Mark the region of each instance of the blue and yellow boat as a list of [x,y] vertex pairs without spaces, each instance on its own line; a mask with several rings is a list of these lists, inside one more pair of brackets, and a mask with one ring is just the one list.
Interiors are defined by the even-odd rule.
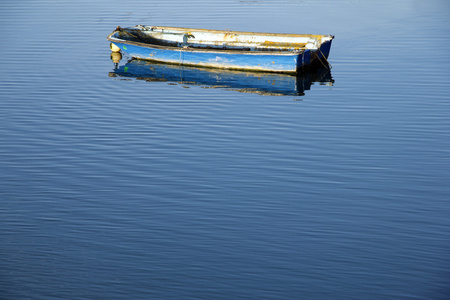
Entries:
[[304,68],[319,62],[326,63],[334,36],[330,35],[288,34],[262,33],[221,30],[216,30],[155,26],[148,26],[138,25],[133,27],[125,28],[118,27],[107,38],[111,43],[111,50],[116,52],[121,51],[126,53],[135,58],[188,66],[220,68],[221,69],[272,72],[297,74]]

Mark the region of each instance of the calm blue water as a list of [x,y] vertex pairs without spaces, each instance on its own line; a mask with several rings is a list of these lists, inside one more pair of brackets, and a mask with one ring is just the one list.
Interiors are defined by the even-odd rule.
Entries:
[[[184,1],[45,1],[0,1],[0,23],[2,30],[0,55],[0,299],[448,299],[450,295],[450,83],[450,3],[446,1],[271,1],[204,0]],[[106,36],[118,26],[132,26],[138,24],[272,32],[335,34],[330,57],[332,81],[322,85],[316,79],[303,95],[273,96],[176,80],[162,81],[116,76]],[[124,68],[129,58],[123,57],[116,68]]]

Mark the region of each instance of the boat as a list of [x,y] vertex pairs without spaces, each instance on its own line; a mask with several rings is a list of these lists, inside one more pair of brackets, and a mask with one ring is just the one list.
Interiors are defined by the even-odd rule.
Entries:
[[325,66],[319,66],[306,70],[300,74],[293,75],[280,73],[244,71],[236,70],[222,70],[218,69],[186,66],[182,66],[151,61],[132,59],[120,66],[117,62],[113,71],[109,73],[109,77],[128,80],[131,79],[149,82],[166,82],[167,84],[174,85],[178,84],[184,87],[199,86],[202,88],[209,88],[222,89],[246,93],[252,93],[261,95],[278,96],[303,96],[305,91],[310,89],[312,84],[317,83],[332,86],[334,81],[329,68]]
[[111,42],[110,47],[113,52],[121,51],[134,58],[180,65],[236,70],[272,72],[297,74],[309,66],[320,63],[327,64],[333,35],[287,34],[265,33],[173,27],[135,25],[137,26],[125,28],[117,27],[106,39]]

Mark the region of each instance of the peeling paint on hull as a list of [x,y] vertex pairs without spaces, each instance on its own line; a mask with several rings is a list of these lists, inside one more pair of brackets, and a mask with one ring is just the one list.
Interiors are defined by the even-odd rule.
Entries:
[[[296,74],[302,69],[322,57],[328,57],[332,36],[267,34],[257,33],[233,32],[179,28],[170,27],[171,32],[163,31],[168,27],[158,27],[162,32],[154,32],[152,27],[139,26],[128,29],[119,28],[107,37],[109,41],[134,58],[181,65],[206,67],[233,70],[260,71]],[[313,47],[316,36],[319,40],[325,38],[325,42],[317,43],[317,50]],[[204,42],[206,37],[210,43]]]

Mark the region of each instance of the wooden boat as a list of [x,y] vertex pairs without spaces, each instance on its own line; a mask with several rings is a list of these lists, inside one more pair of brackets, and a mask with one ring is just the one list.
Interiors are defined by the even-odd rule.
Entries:
[[[333,80],[329,68],[322,66],[318,66],[305,71],[300,74],[293,75],[278,73],[241,71],[239,70],[223,70],[211,68],[203,68],[161,63],[136,59],[133,59],[120,66],[116,65],[114,71],[109,73],[110,77],[130,78],[150,82],[165,82],[173,84],[181,84],[185,87],[190,85],[197,86],[204,88],[214,88],[230,90],[247,93],[254,93],[262,95],[280,96],[284,95],[297,96],[304,95],[305,91],[310,89],[313,83],[317,83],[325,85],[333,85]],[[116,55],[120,55],[120,53],[112,53]]]
[[118,27],[107,38],[111,43],[111,50],[124,52],[135,58],[174,64],[240,70],[290,73],[295,74],[304,68],[320,61],[326,63],[334,35],[280,34],[214,30],[171,27],[137,25],[133,27],[125,28]]

